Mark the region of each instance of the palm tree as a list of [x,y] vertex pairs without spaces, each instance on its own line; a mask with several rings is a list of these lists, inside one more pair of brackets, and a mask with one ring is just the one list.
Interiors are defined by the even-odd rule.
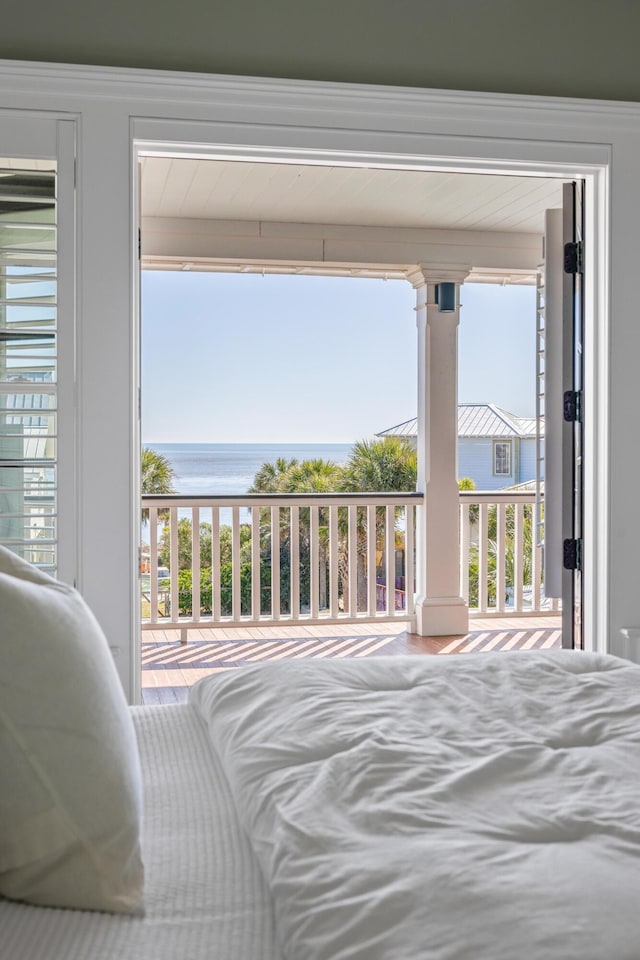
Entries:
[[[158,495],[171,494],[175,492],[173,484],[174,476],[173,468],[168,458],[149,447],[144,446],[141,450],[141,493]],[[148,556],[150,546],[144,542],[145,525],[149,520],[149,509],[144,507],[141,511],[142,526],[141,545],[141,569],[145,571],[145,555]],[[157,517],[158,521],[167,519],[168,514],[167,510],[158,511]]]
[[[173,485],[174,471],[169,458],[147,446],[141,448],[141,494],[149,494],[162,495],[176,493]],[[149,510],[143,508],[141,512],[143,525],[149,518]],[[158,520],[167,520],[168,510],[160,510],[158,514]]]
[[[417,453],[411,442],[399,437],[385,437],[372,440],[362,440],[355,444],[343,473],[342,489],[348,492],[394,492],[415,491],[417,479]],[[367,541],[366,510],[357,509],[358,607],[364,607],[366,603],[367,576],[376,577],[376,570],[366,572]],[[348,540],[343,517],[343,526],[341,533],[340,565],[343,585],[343,603],[348,604],[347,577],[348,555]],[[381,537],[384,544],[385,509],[381,507],[376,510],[376,543]],[[396,523],[399,513],[399,509],[396,513]]]
[[141,493],[146,494],[154,494],[161,495],[176,493],[173,485],[174,477],[174,470],[168,458],[149,447],[144,446],[141,451]]
[[383,437],[373,440],[362,440],[354,445],[348,462],[345,468],[342,489],[351,492],[392,492],[415,491],[417,476],[417,453],[411,442],[399,437]]
[[[265,463],[256,474],[250,493],[261,493],[402,492],[415,490],[417,475],[417,454],[410,441],[395,436],[370,440],[363,440],[355,444],[345,468],[321,459],[302,461],[279,459],[272,463]],[[357,509],[358,523],[357,546],[360,591],[359,604],[365,604],[366,569],[366,511]],[[348,604],[347,578],[348,558],[347,511],[340,508],[339,513],[339,566],[341,576],[343,603]],[[319,518],[320,582],[320,602],[327,597],[328,511],[321,509]],[[306,571],[310,550],[310,527],[309,508],[300,507],[300,547],[301,567]],[[280,536],[282,587],[286,594],[290,530],[288,522],[282,518]],[[377,510],[376,540],[384,529],[385,508]],[[267,540],[270,527],[270,515],[265,511],[263,525]],[[303,574],[301,584],[305,594],[309,586],[307,578]]]
[[298,465],[297,459],[293,458],[288,460],[280,456],[275,462],[267,462],[263,463],[255,475],[253,483],[248,492],[251,493],[273,493],[282,492],[285,479],[291,469]]
[[[273,463],[265,462],[254,477],[250,493],[320,493],[335,492],[339,487],[342,477],[342,468],[333,462],[317,458],[302,461],[280,458]],[[310,584],[309,574],[305,575],[310,561],[310,509],[302,506],[299,517],[301,582],[302,603],[307,601]],[[281,600],[285,610],[289,596],[290,584],[290,545],[291,529],[285,515],[281,515],[280,526]],[[319,549],[320,553],[320,605],[326,603],[327,577],[328,519],[323,517],[324,511],[320,511]],[[261,513],[261,525],[265,559],[271,549],[270,531],[270,512],[264,509]]]

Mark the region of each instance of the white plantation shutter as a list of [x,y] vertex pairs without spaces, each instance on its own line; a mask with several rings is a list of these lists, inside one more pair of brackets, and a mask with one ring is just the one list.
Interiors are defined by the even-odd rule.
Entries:
[[56,162],[47,160],[0,160],[0,542],[27,560],[54,574],[57,570],[58,425],[57,208]]

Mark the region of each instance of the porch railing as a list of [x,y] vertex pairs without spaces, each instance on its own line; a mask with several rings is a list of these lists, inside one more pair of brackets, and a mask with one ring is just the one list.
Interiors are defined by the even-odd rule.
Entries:
[[144,629],[262,625],[408,619],[414,614],[416,506],[424,499],[417,493],[371,494],[323,494],[216,496],[142,496],[142,505],[149,550],[141,555],[142,623]]
[[[419,493],[323,494],[217,496],[142,496],[145,539],[149,547],[141,555],[142,629],[180,629],[185,640],[188,628],[391,620],[409,620],[414,616],[416,511],[424,499]],[[484,493],[473,491],[460,493],[460,594],[469,602],[471,616],[520,615],[556,613],[560,602],[545,599],[542,578],[542,551],[536,544],[533,517],[535,494],[512,491]]]
[[460,548],[461,594],[469,604],[471,616],[534,615],[557,614],[560,609],[560,600],[546,598],[544,592],[541,546],[537,542],[538,528],[535,515],[536,496],[533,492],[505,491],[488,492],[468,491],[460,492]]

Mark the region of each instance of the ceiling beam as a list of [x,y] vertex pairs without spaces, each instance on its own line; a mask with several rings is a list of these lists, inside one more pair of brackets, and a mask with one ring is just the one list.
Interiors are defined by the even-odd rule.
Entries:
[[142,222],[142,262],[145,269],[159,269],[237,272],[311,273],[317,275],[351,275],[402,278],[420,262],[464,265],[470,272],[469,281],[533,283],[542,260],[542,238],[540,234],[494,231],[374,227],[256,221],[143,217]]

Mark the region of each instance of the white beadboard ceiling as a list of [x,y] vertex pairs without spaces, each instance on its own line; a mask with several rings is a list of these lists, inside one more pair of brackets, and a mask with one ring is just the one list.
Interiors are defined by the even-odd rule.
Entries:
[[142,157],[142,215],[151,217],[265,221],[399,227],[437,228],[543,233],[545,209],[561,206],[561,181],[557,179],[313,165],[157,157]]

